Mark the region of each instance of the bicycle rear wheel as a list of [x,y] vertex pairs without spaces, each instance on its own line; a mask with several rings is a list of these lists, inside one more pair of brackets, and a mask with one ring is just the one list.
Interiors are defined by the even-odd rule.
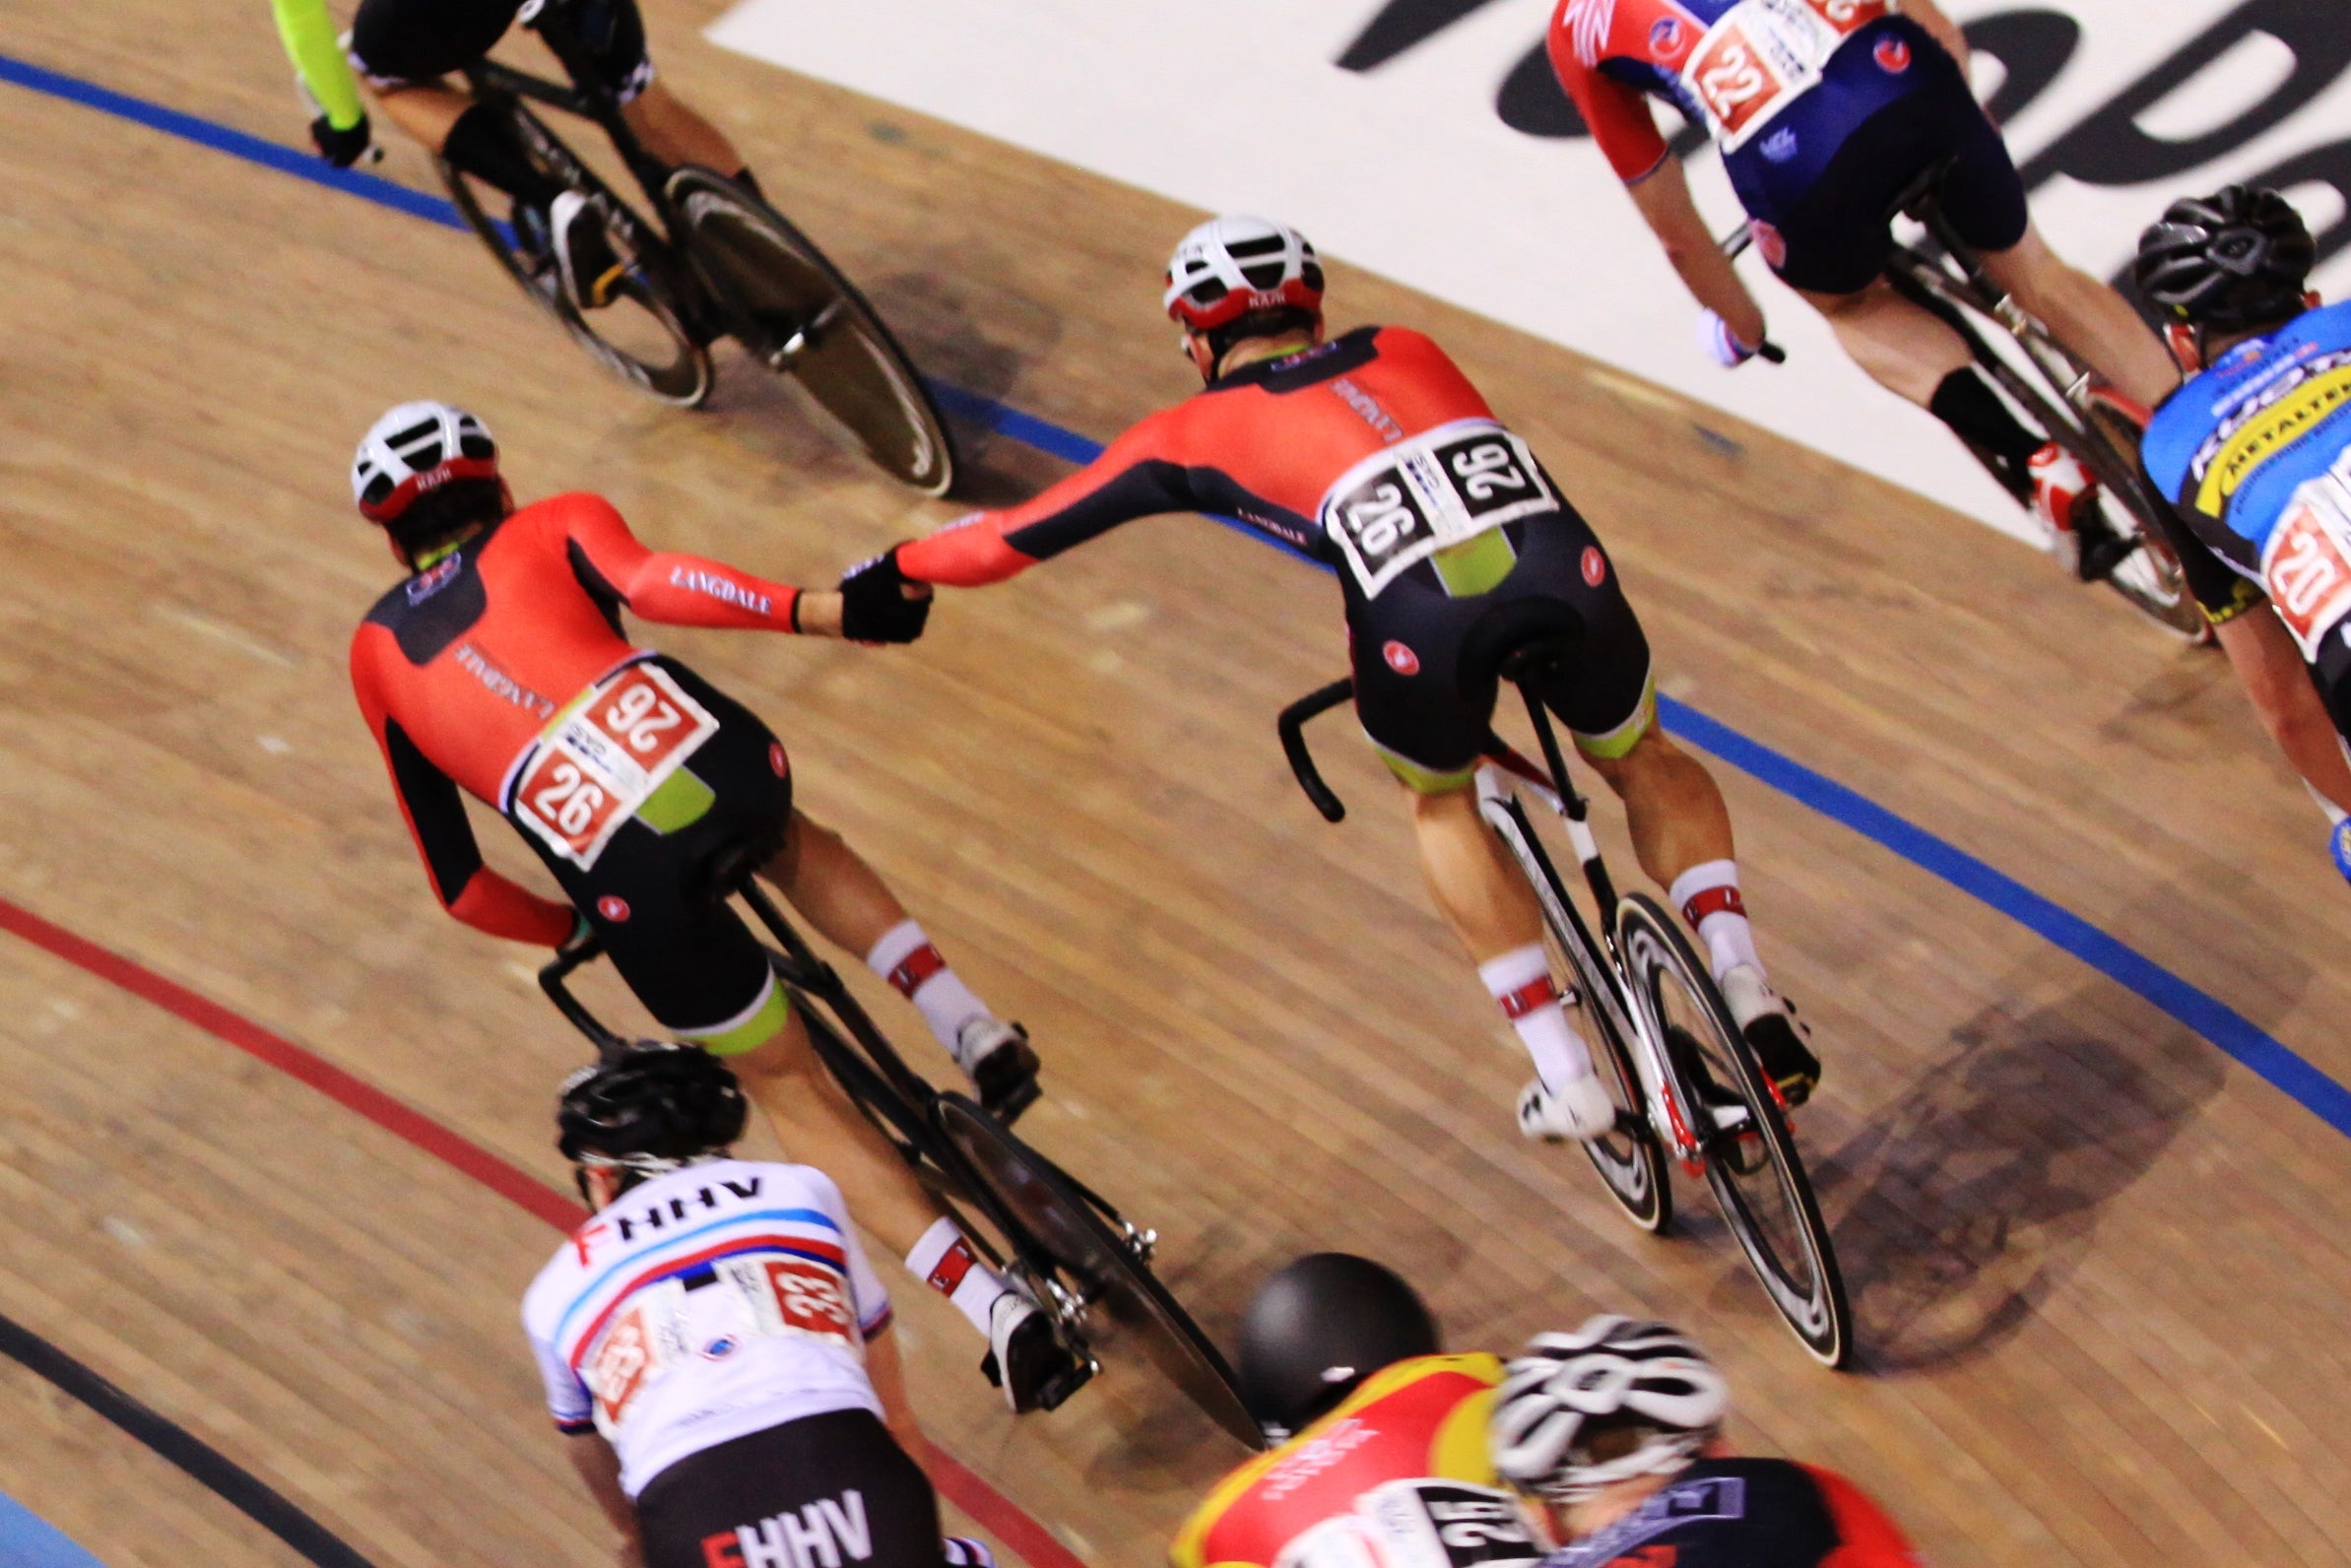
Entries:
[[1081,1286],[1084,1297],[1104,1303],[1114,1321],[1138,1335],[1145,1354],[1188,1399],[1239,1442],[1254,1450],[1265,1447],[1265,1439],[1240,1399],[1234,1375],[1222,1355],[1143,1260],[1136,1239],[1120,1233],[1060,1170],[967,1097],[951,1093],[941,1096],[936,1114],[945,1136],[989,1185],[1002,1207],[1025,1225],[1050,1257]]
[[640,264],[630,266],[615,292],[613,302],[590,316],[580,311],[563,292],[552,266],[518,248],[509,225],[491,217],[483,200],[487,188],[437,157],[434,163],[458,213],[531,300],[550,315],[610,373],[667,403],[691,409],[705,401],[715,380],[707,350],[684,324],[682,313],[652,270]]
[[1610,1002],[1617,994],[1615,977],[1573,905],[1521,801],[1512,796],[1499,804],[1505,821],[1488,820],[1529,881],[1544,916],[1545,947],[1555,981],[1579,996],[1584,1037],[1595,1044],[1599,1068],[1620,1114],[1618,1133],[1579,1144],[1609,1192],[1637,1226],[1655,1234],[1671,1221],[1672,1198],[1666,1158],[1648,1121],[1644,1089]]
[[1672,916],[1644,894],[1634,893],[1620,902],[1619,937],[1638,999],[1696,1093],[1695,1111],[1713,1118],[1714,1126],[1701,1131],[1706,1174],[1727,1220],[1777,1311],[1814,1357],[1832,1368],[1845,1366],[1853,1347],[1850,1311],[1829,1234],[1777,1099],[1705,966]]
[[733,332],[755,359],[777,372],[796,376],[815,399],[859,440],[870,457],[887,473],[929,495],[944,495],[955,480],[955,456],[947,428],[918,372],[876,312],[819,250],[786,219],[734,183],[704,168],[688,166],[674,171],[665,192],[679,215],[684,248],[734,318]]

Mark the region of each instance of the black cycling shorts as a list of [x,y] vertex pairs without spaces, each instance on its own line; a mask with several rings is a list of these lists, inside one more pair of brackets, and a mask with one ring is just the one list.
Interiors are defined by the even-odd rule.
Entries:
[[2263,586],[2231,566],[2186,521],[2168,509],[2157,514],[2161,532],[2179,559],[2187,586],[2209,621],[2218,625],[2267,602]]
[[866,1410],[844,1410],[802,1418],[696,1453],[659,1472],[636,1500],[646,1568],[708,1568],[711,1564],[755,1561],[841,1564],[845,1568],[941,1568],[945,1560],[936,1497],[921,1469],[900,1449],[882,1422]]
[[1557,514],[1507,525],[1519,557],[1507,576],[1488,593],[1453,598],[1431,574],[1416,567],[1367,602],[1350,595],[1349,620],[1356,710],[1367,734],[1404,780],[1422,790],[1459,787],[1485,750],[1498,688],[1493,656],[1520,633],[1556,627],[1575,637],[1575,652],[1539,692],[1547,707],[1574,732],[1582,749],[1599,755],[1620,755],[1650,724],[1654,710],[1649,644],[1609,561],[1592,532],[1571,507]]
[[1756,226],[1757,246],[1777,275],[1793,288],[1830,294],[1857,294],[1882,275],[1892,243],[1891,223],[1897,202],[1925,170],[1947,159],[1954,160],[1942,185],[1941,208],[1962,241],[1981,252],[2005,251],[2023,240],[2029,222],[2026,193],[2001,136],[1980,107],[1955,64],[1939,48],[1922,47],[1911,69],[1919,73],[1918,86],[1871,113],[1842,141],[1806,193],[1783,211],[1776,224]]
[[684,1033],[705,1034],[748,1015],[767,992],[770,974],[764,949],[740,914],[718,897],[713,882],[724,859],[748,846],[779,850],[792,813],[792,783],[785,750],[759,718],[672,659],[653,660],[719,721],[720,727],[683,765],[713,792],[714,800],[701,817],[674,831],[662,834],[636,817],[621,824],[587,871],[554,853],[536,833],[516,822],[580,911],[586,915],[619,973],[647,1010],[665,1026]]
[[[484,58],[511,27],[522,0],[361,0],[352,27],[351,58],[356,68],[378,90],[435,81]],[[637,0],[577,0],[567,7],[566,21],[579,34],[598,79],[623,103],[634,99],[654,78]]]

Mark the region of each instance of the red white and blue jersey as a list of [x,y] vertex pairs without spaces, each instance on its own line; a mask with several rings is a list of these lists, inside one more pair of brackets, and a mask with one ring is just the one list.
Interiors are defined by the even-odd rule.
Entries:
[[1943,65],[1951,63],[1922,28],[1898,16],[1896,0],[1559,0],[1545,41],[1555,73],[1618,176],[1632,183],[1658,168],[1668,152],[1646,99],[1663,97],[1715,137],[1739,196],[1752,216],[1774,222],[1802,192],[1841,144],[1866,117],[1911,90],[1922,49]]
[[865,1369],[865,1344],[890,1318],[889,1301],[859,1246],[838,1187],[820,1171],[805,1166],[714,1159],[642,1183],[582,1224],[539,1274],[523,1300],[523,1324],[541,1366],[552,1414],[565,1433],[602,1432],[620,1458],[622,1488],[633,1498],[660,1472],[691,1454],[807,1416],[853,1408],[883,1414]]

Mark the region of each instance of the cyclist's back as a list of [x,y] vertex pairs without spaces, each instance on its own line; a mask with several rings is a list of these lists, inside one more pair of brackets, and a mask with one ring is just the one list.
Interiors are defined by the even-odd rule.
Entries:
[[[1340,1405],[1285,1443],[1246,1464],[1224,1479],[1184,1525],[1169,1551],[1175,1568],[1270,1568],[1399,1560],[1470,1563],[1533,1563],[1541,1555],[1510,1493],[1499,1486],[1486,1447],[1485,1424],[1503,1367],[1491,1354],[1427,1355],[1396,1363],[1369,1379]],[[1358,1542],[1388,1542],[1387,1553],[1365,1559]],[[1425,1559],[1412,1548],[1442,1553]]]
[[2204,542],[2250,576],[2259,577],[2263,549],[2300,488],[2340,464],[2351,447],[2351,300],[2309,310],[2282,327],[2236,345],[2191,378],[2156,412],[2141,448],[2151,478]]
[[353,676],[371,723],[396,728],[468,793],[502,810],[514,781],[509,772],[561,707],[643,651],[620,634],[620,608],[669,623],[790,630],[795,590],[693,557],[659,558],[634,539],[611,503],[591,494],[571,492],[527,505],[436,564],[389,590],[369,612],[352,643]]
[[1905,1539],[1869,1499],[1837,1473],[1777,1459],[1723,1458],[1696,1461],[1628,1516],[1546,1558],[1544,1568],[1601,1568],[1613,1564],[1670,1564],[1672,1568],[1915,1568],[1920,1561]]

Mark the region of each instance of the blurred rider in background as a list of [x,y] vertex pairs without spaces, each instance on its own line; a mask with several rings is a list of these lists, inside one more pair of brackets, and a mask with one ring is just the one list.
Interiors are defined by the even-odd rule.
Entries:
[[1975,367],[1969,347],[1946,323],[1895,293],[1884,277],[1894,206],[1927,171],[1947,163],[1939,191],[1942,211],[1997,286],[2124,395],[2152,409],[2179,380],[2161,346],[2118,293],[2057,257],[2031,223],[2024,189],[2000,135],[1971,94],[1966,37],[1931,0],[1560,0],[1546,39],[1553,70],[1672,265],[1702,306],[1701,345],[1718,363],[1735,368],[1765,346],[1766,318],[1694,206],[1682,166],[1656,126],[1646,97],[1663,98],[1712,133],[1766,264],[1826,317],[1848,355],[1879,383],[1928,412],[2002,466],[2014,490],[2030,493],[2059,555],[2087,581],[2109,572],[2132,548],[2098,517],[2094,480],[2062,447],[2024,427]]
[[1720,1436],[1730,1398],[1721,1374],[1692,1342],[1666,1325],[1601,1314],[1570,1334],[1538,1334],[1510,1364],[1491,1410],[1490,1439],[1493,1464],[1510,1482],[1540,1501],[1560,1549],[1545,1561],[1548,1568],[1919,1568],[1921,1560],[1896,1525],[1851,1481],[1832,1471],[1784,1460],[1733,1458]]
[[962,1568],[993,1563],[981,1542],[941,1536],[936,1496],[922,1465],[929,1451],[906,1397],[887,1296],[868,1264],[836,1185],[813,1166],[735,1160],[727,1152],[745,1126],[746,1101],[727,1067],[697,1047],[646,1041],[564,1081],[558,1103],[559,1143],[592,1209],[529,1287],[522,1316],[568,1457],[620,1535],[621,1564],[651,1568],[748,1568],[748,1564],[855,1563],[864,1568]]
[[[361,440],[351,471],[354,498],[408,573],[373,606],[352,640],[351,680],[435,893],[448,914],[490,936],[555,949],[596,941],[639,1001],[667,1028],[731,1061],[789,1151],[849,1181],[864,1220],[923,1278],[947,1295],[991,1343],[984,1365],[1016,1410],[1053,1405],[1090,1375],[1029,1299],[985,1266],[917,1179],[824,1071],[760,944],[725,898],[755,873],[816,929],[907,997],[989,1107],[1010,1119],[1037,1096],[1037,1060],[1018,1026],[995,1018],[856,851],[797,809],[786,749],[756,715],[679,661],[633,644],[623,633],[622,612],[670,624],[904,642],[920,631],[928,603],[803,591],[699,555],[648,550],[603,497],[574,491],[515,507],[489,431],[468,412],[440,403],[408,403],[387,411]],[[467,794],[499,812],[537,854],[564,897],[548,899],[486,866],[465,804]]]
[[1173,1568],[1378,1568],[1405,1564],[1535,1564],[1545,1551],[1497,1476],[1487,1451],[1486,1424],[1503,1364],[1491,1354],[1442,1354],[1437,1328],[1425,1305],[1402,1278],[1374,1262],[1335,1252],[1304,1257],[1275,1274],[1252,1300],[1242,1326],[1236,1366],[1243,1399],[1274,1446],[1220,1480],[1181,1529],[1169,1550]]
[[[598,215],[582,193],[566,189],[538,166],[502,108],[477,101],[444,79],[487,56],[525,9],[524,0],[360,0],[351,31],[340,37],[324,0],[272,0],[281,37],[316,111],[310,135],[322,159],[348,168],[370,151],[372,130],[355,79],[355,69],[389,118],[428,151],[512,199],[511,221],[521,244],[556,272],[567,294],[583,310],[604,305],[622,269]],[[756,193],[757,183],[723,134],[656,80],[636,0],[544,0],[566,9],[599,79],[620,103],[622,117],[653,158],[669,165],[695,164],[727,175]]]

